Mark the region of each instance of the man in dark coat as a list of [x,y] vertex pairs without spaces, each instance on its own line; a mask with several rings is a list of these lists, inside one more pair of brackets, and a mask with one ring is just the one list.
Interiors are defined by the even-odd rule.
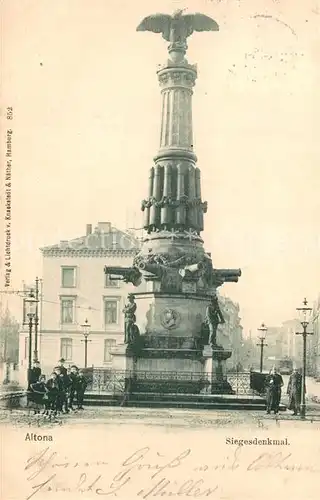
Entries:
[[266,379],[266,398],[267,408],[266,408],[268,415],[273,410],[275,415],[279,412],[279,408],[281,397],[281,389],[283,385],[283,380],[281,375],[277,371],[274,367],[270,372]]
[[287,389],[287,393],[289,397],[289,404],[288,409],[293,410],[293,415],[297,415],[300,410],[301,399],[302,385],[302,375],[297,368],[293,372],[290,376]]

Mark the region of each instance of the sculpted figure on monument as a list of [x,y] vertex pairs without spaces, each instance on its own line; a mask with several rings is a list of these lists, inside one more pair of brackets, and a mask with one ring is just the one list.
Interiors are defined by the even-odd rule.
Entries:
[[139,334],[139,330],[136,324],[135,325],[136,320],[135,311],[136,313],[137,306],[135,302],[135,298],[133,294],[128,294],[128,302],[125,306],[123,310],[125,322],[125,333],[124,344],[132,344],[136,338]]
[[219,306],[219,304],[217,296],[213,296],[211,302],[206,309],[205,321],[209,329],[209,343],[212,347],[216,347],[217,343],[216,338],[218,325],[225,323],[225,321]]
[[214,20],[207,16],[199,13],[191,14],[183,14],[183,10],[176,10],[173,15],[161,14],[155,14],[144,18],[137,28],[137,31],[150,31],[156,33],[161,33],[163,38],[172,44],[181,44],[185,46],[187,38],[195,31],[201,32],[206,31],[219,31],[219,26]]

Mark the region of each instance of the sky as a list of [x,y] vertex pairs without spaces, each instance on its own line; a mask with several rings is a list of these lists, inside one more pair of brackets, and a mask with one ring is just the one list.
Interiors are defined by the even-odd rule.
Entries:
[[[242,268],[242,276],[237,284],[224,285],[221,292],[239,303],[245,332],[255,332],[262,321],[272,326],[295,316],[295,309],[306,295],[312,304],[320,292],[320,176],[319,172],[320,98],[320,0],[306,0],[294,8],[289,0],[199,0],[195,1],[91,0],[3,0],[1,12],[2,34],[2,58],[1,175],[1,202],[4,206],[4,168],[6,130],[12,128],[11,247],[11,289],[21,289],[21,281],[29,282],[42,273],[40,247],[84,235],[86,223],[109,221],[118,228],[141,227],[140,201],[147,196],[148,171],[159,146],[160,116],[160,94],[156,73],[157,65],[167,61],[166,42],[158,34],[136,32],[136,27],[145,16],[158,12],[171,13],[178,8],[201,12],[214,18],[220,26],[220,32],[193,34],[188,40],[188,61],[198,65],[198,76],[193,99],[194,147],[202,177],[202,194],[208,205],[203,236],[206,250],[211,252],[215,268]],[[6,120],[6,107],[13,107],[13,120]],[[2,276],[1,292],[5,290]]]

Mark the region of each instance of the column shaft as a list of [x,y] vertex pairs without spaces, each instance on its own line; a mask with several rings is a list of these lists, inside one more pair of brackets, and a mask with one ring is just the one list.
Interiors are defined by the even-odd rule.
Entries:
[[161,177],[160,166],[156,165],[154,170],[153,191],[153,202],[150,208],[150,225],[156,226],[159,224],[160,218],[160,208],[155,205],[155,201],[160,201],[161,197]]
[[182,201],[185,196],[185,177],[184,168],[182,164],[178,164],[177,167],[177,201],[179,201],[180,202],[176,209],[176,221],[175,221],[177,225],[185,225],[186,221],[186,206]]
[[[153,193],[154,170],[154,168],[153,166],[150,170],[149,177],[148,196],[148,202],[151,198]],[[149,226],[150,222],[150,207],[146,206],[144,210],[144,218],[143,216],[144,221],[143,224],[144,228],[147,228]]]
[[164,174],[163,191],[164,205],[161,209],[161,225],[170,225],[172,222],[172,209],[169,203],[170,199],[172,195],[172,167],[169,163],[164,166]]
[[197,226],[196,213],[196,208],[193,204],[196,198],[196,194],[195,173],[195,169],[192,165],[189,168],[189,185],[188,200],[190,204],[188,210],[188,223],[190,228],[194,228]]
[[[198,167],[195,169],[195,173],[196,193],[196,197],[198,201],[201,202],[201,177],[200,169]],[[197,215],[197,226],[199,231],[203,231],[204,227],[203,209],[201,203],[197,206],[196,217]]]

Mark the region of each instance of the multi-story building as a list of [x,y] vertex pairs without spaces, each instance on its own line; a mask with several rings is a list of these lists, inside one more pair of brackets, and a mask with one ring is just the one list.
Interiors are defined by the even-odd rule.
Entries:
[[283,321],[282,326],[268,326],[265,343],[264,358],[264,368],[267,370],[271,369],[279,360],[283,360],[289,358],[293,363],[297,367],[301,366],[302,354],[302,339],[296,334],[301,328],[300,320],[294,319]]
[[318,298],[314,304],[311,324],[313,335],[310,335],[311,338],[308,339],[308,354],[307,359],[309,359],[309,368],[310,374],[320,379],[320,294]]
[[243,328],[241,324],[240,311],[239,305],[227,297],[219,295],[219,302],[222,313],[224,317],[225,323],[219,326],[217,342],[227,349],[231,349],[233,353],[227,362],[227,369],[233,369],[243,364],[244,360],[244,351]]
[[[39,339],[38,343],[39,357],[43,372],[49,373],[61,357],[65,359],[67,365],[72,364],[84,366],[84,338],[82,326],[87,319],[90,326],[87,348],[88,366],[109,367],[112,363],[111,349],[117,344],[123,343],[124,325],[122,310],[129,292],[134,292],[133,286],[122,281],[112,281],[104,272],[104,265],[113,266],[130,267],[134,256],[139,248],[139,241],[131,234],[117,230],[108,222],[98,224],[93,232],[91,225],[87,225],[86,235],[70,241],[62,241],[58,244],[41,249],[43,261],[42,289],[40,294],[39,315]],[[26,326],[20,331],[20,369],[27,368],[28,362],[28,332]]]

